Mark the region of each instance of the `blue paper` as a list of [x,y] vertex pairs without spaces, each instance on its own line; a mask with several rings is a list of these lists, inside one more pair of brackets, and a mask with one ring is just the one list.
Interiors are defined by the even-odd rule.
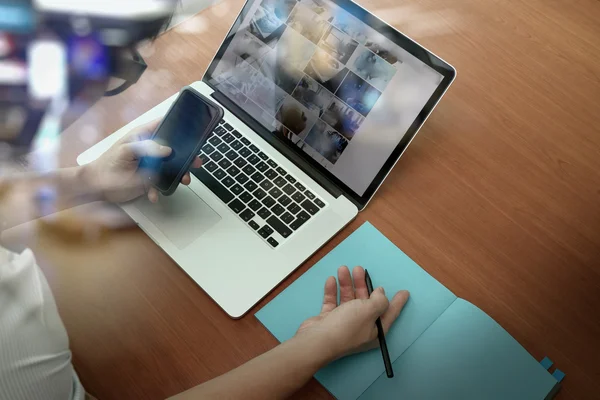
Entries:
[[557,382],[537,360],[532,357],[516,340],[492,319],[476,307],[464,300],[458,298],[443,314],[393,365],[396,377],[391,380],[382,375],[358,400],[377,400],[391,398],[391,392],[398,399],[492,400],[517,400],[544,399]]
[[557,369],[552,373],[552,377],[557,381],[560,382],[564,379],[565,375],[565,373],[558,369]]
[[[405,289],[411,292],[410,298],[401,315],[387,335],[387,341],[392,362],[399,357],[455,300],[456,296],[432,277],[415,263],[369,223],[365,223],[344,241],[255,315],[280,342],[290,339],[304,320],[319,314],[321,308],[325,281],[330,276],[336,276],[338,267],[346,265],[351,269],[357,265],[367,268],[373,282],[374,287],[383,286],[390,299],[397,291]],[[385,370],[380,350],[376,349],[369,352],[341,359],[318,372],[315,378],[338,399],[357,399]]]
[[540,364],[547,370],[553,365],[553,362],[547,357],[545,357],[541,362],[540,360]]
[[374,286],[383,286],[390,299],[398,290],[406,289],[412,292],[409,301],[386,337],[395,375],[393,379],[387,378],[379,349],[341,359],[319,371],[314,377],[336,398],[344,400],[397,399],[459,399],[463,400],[496,399],[544,399],[558,383],[524,348],[492,319],[476,307],[457,297],[422,269],[370,224],[365,223],[345,240],[255,315],[278,340],[283,341],[290,339],[303,321],[319,313],[322,305],[324,283],[329,276],[335,276],[339,266],[346,265],[351,269],[357,265],[365,267],[371,276]]

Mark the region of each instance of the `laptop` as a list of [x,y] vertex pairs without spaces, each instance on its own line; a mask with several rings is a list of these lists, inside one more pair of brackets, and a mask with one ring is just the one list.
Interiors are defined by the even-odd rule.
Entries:
[[[180,186],[172,196],[161,198],[157,205],[141,199],[120,206],[231,318],[240,318],[285,278],[350,222],[365,208],[409,144],[456,77],[453,67],[350,0],[247,0],[202,80],[189,85],[225,108],[225,116],[202,149],[203,167],[194,171],[190,187]],[[121,137],[137,126],[162,117],[176,98],[176,94],[79,156],[78,163],[85,164],[97,158]]]

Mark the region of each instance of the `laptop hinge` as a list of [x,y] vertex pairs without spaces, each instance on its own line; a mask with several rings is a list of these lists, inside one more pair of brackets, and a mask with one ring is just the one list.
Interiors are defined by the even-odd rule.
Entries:
[[259,123],[249,116],[236,104],[226,96],[219,92],[215,91],[210,95],[216,100],[225,107],[249,127],[260,135],[266,141],[289,160],[314,180],[334,197],[337,198],[343,194],[341,189],[315,168],[300,155],[302,151],[298,148],[289,146],[281,139],[269,131]]

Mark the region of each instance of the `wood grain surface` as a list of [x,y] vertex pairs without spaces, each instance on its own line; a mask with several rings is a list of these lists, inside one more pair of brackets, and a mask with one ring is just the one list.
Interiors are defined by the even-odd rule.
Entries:
[[[70,336],[75,366],[87,390],[100,399],[162,399],[222,374],[278,344],[252,315],[365,221],[370,221],[427,271],[457,295],[471,301],[495,319],[539,360],[547,354],[567,375],[559,399],[593,399],[600,393],[600,117],[600,4],[597,0],[415,0],[398,5],[397,0],[365,0],[360,3],[455,66],[459,73],[456,81],[366,210],[358,218],[241,320],[233,321],[148,238],[136,228],[96,236],[96,240],[64,241],[41,223],[29,224],[12,232],[9,241],[14,247],[33,246],[51,285]],[[242,0],[224,1],[174,29],[142,49],[150,69],[135,87],[115,98],[102,99],[64,134],[65,164],[72,165],[77,154],[195,80],[199,80],[242,5]],[[313,379],[295,398],[329,399],[327,392]]]

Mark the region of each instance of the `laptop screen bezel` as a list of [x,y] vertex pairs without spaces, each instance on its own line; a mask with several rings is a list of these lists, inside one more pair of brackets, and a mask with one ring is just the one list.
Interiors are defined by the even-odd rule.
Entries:
[[[272,144],[274,139],[301,156],[307,162],[298,166],[310,175],[318,174],[325,177],[327,182],[332,183],[361,210],[365,207],[401,156],[404,151],[447,90],[456,76],[456,70],[449,64],[377,17],[359,5],[349,0],[329,0],[363,22],[442,75],[444,78],[415,119],[407,131],[373,179],[362,196],[357,193],[298,147],[270,131],[239,107],[233,107],[229,111],[244,122],[252,121],[251,126],[259,135]],[[215,85],[212,75],[241,25],[249,13],[256,0],[247,0],[237,17],[204,75],[202,81],[211,87],[215,92],[219,92]],[[307,165],[311,171],[305,170]]]

